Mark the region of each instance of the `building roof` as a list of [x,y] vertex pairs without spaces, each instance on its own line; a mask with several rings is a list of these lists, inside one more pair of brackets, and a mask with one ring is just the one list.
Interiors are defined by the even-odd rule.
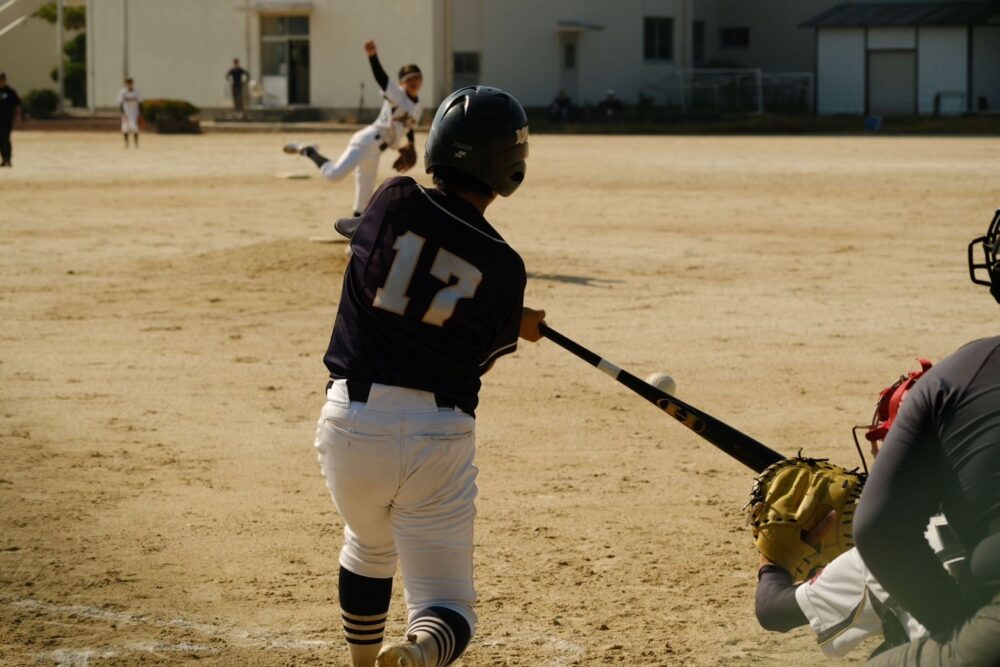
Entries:
[[860,4],[839,4],[803,23],[800,27],[830,28],[835,27],[893,27],[916,26],[958,26],[987,24],[992,17],[1000,18],[1000,0],[990,0],[975,2],[886,3]]

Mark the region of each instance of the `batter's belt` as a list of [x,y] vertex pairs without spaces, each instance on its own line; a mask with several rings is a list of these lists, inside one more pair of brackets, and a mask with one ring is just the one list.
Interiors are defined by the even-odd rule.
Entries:
[[[350,401],[355,402],[367,403],[371,392],[372,383],[347,379],[346,382]],[[435,393],[434,396],[437,407],[441,408],[452,409],[456,408],[457,406],[454,400]],[[332,379],[326,385],[327,391],[332,387],[334,380]]]

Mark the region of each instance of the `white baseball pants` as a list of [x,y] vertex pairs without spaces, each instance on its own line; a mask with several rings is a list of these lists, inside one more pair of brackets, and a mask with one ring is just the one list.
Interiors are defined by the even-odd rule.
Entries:
[[345,177],[351,170],[355,170],[355,189],[354,212],[364,212],[374,191],[379,161],[382,152],[380,148],[381,142],[376,128],[370,126],[353,134],[347,147],[337,160],[326,162],[319,170],[327,180],[338,181]]
[[125,134],[129,133],[138,134],[140,130],[139,125],[139,117],[140,111],[138,105],[133,108],[127,104],[124,111],[120,114],[121,118],[121,133]]
[[332,384],[318,422],[315,446],[322,471],[335,505],[346,523],[339,563],[353,573],[372,578],[392,578],[398,561],[401,567],[409,621],[419,610],[433,606],[447,607],[463,615],[474,632],[477,617],[473,609],[476,598],[473,582],[473,548],[477,468],[475,464],[475,419],[457,409],[438,408],[432,393],[374,384],[367,403],[350,402],[345,381],[339,379]]

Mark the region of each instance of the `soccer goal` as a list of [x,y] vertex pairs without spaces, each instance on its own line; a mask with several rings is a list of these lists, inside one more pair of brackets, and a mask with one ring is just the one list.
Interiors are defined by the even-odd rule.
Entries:
[[800,72],[766,73],[757,68],[726,69],[708,68],[679,69],[662,79],[643,85],[643,94],[652,99],[653,103],[672,107],[685,114],[712,114],[719,115],[742,114],[760,114],[766,111],[807,112],[812,111],[813,89],[812,74]]

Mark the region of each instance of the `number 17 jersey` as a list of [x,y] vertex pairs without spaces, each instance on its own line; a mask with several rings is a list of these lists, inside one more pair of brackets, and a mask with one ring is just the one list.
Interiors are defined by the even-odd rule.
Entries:
[[473,206],[463,199],[420,186],[410,177],[391,178],[376,192],[351,242],[352,256],[344,277],[342,294],[325,362],[332,377],[430,391],[474,416],[481,384],[480,378],[498,357],[516,351],[526,277],[523,260]]

